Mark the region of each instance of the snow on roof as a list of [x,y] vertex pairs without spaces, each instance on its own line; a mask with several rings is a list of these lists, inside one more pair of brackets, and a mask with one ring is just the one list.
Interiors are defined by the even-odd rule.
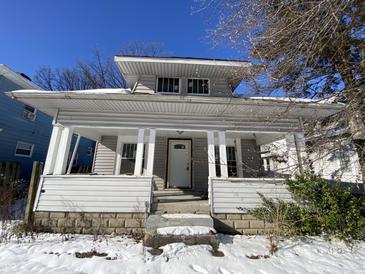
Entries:
[[[79,90],[59,91],[52,91],[52,93],[67,93],[86,94],[129,94],[131,93],[131,89],[125,89],[121,88],[113,89],[109,88],[111,89],[99,89]],[[27,93],[27,92],[35,94],[36,93],[40,93],[40,94],[44,93],[48,93],[51,91],[33,90],[17,90],[12,92],[13,93]]]
[[[280,101],[298,103],[323,103],[328,104],[335,103],[335,97],[331,97],[323,99],[316,99],[302,98],[286,97],[282,97],[262,96],[251,96],[249,97],[243,97],[241,98],[245,98],[257,100],[265,100]],[[342,103],[337,103],[340,104]]]

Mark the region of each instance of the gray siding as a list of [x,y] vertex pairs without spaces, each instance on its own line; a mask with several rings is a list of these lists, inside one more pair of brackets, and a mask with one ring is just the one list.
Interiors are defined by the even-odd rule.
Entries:
[[156,88],[156,76],[154,75],[141,75],[139,79],[137,87],[136,86],[135,92],[146,93],[154,93]]
[[[232,93],[226,79],[210,79],[210,95],[206,96],[227,97],[231,97]],[[156,93],[156,81],[159,76],[153,75],[140,75],[139,78],[138,83],[136,87],[135,92],[140,93]],[[189,95],[187,92],[187,77],[180,77],[180,95]],[[174,95],[179,95],[177,94],[171,94]]]
[[142,177],[138,178],[134,177],[118,176],[83,176],[79,175],[75,176],[70,175],[68,176],[62,176],[42,177],[43,183],[42,182],[40,195],[36,205],[36,211],[51,211],[74,212],[142,212],[149,209],[151,193],[151,177]]
[[241,143],[243,172],[243,177],[250,178],[258,177],[260,173],[262,168],[262,164],[260,152],[260,147],[256,145],[256,141],[254,140],[241,139]]
[[165,184],[166,178],[167,155],[167,137],[162,137],[158,136],[157,138],[156,136],[155,149],[155,153],[154,170],[153,174],[154,174],[155,185],[156,189],[161,190],[163,190]]
[[255,179],[212,179],[212,203],[213,213],[243,213],[250,209],[258,207],[262,204],[261,198],[259,197],[258,193],[262,193],[265,197],[284,200],[285,201],[291,201],[291,194],[283,183],[283,180],[275,179],[262,179],[259,178]]
[[93,168],[93,172],[99,174],[112,175],[114,171],[115,154],[117,143],[117,136],[102,136],[101,141],[97,143],[95,154],[96,152],[95,159],[95,160]]

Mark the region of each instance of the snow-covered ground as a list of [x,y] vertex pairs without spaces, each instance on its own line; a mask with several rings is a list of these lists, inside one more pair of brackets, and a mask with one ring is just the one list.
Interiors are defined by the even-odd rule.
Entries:
[[[218,235],[221,241],[220,250],[226,255],[222,257],[213,257],[210,252],[211,247],[206,245],[192,246],[187,246],[183,244],[171,244],[163,247],[163,253],[158,256],[151,255],[141,243],[127,237],[116,236],[99,237],[96,241],[93,236],[83,235],[70,235],[66,237],[59,234],[42,234],[37,235],[35,239],[28,237],[13,239],[9,242],[0,244],[0,273],[17,274],[55,273],[59,274],[80,273],[90,274],[137,273],[163,273],[170,274],[185,273],[217,273],[221,274],[236,273],[266,273],[365,273],[365,243],[360,243],[351,249],[339,242],[327,242],[320,238],[306,238],[295,240],[286,240],[279,243],[279,251],[270,258],[250,259],[246,256],[268,254],[267,248],[268,242],[267,238],[263,236],[240,236]],[[77,258],[75,252],[84,252],[92,250],[107,253],[107,257]]]

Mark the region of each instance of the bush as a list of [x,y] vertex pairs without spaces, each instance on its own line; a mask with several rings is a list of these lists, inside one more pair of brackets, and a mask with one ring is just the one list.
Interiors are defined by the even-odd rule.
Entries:
[[294,202],[287,202],[265,198],[263,195],[260,195],[263,201],[262,207],[252,210],[250,213],[260,219],[273,223],[276,227],[277,233],[287,235],[324,235],[329,238],[334,237],[349,242],[356,240],[363,240],[365,231],[365,209],[364,197],[358,197],[354,196],[349,188],[344,188],[338,182],[332,185],[322,178],[306,174],[286,181],[289,190],[292,194]]

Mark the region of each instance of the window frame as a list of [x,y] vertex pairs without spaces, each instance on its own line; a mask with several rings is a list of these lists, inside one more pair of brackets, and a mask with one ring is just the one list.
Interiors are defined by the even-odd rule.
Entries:
[[[156,91],[157,93],[166,94],[181,94],[181,86],[182,88],[181,78],[177,77],[170,77],[160,76],[156,76]],[[179,83],[178,92],[169,92],[159,91],[158,87],[159,79],[178,79]]]
[[[14,153],[14,156],[20,157],[31,158],[33,154],[34,148],[34,144],[21,141],[17,141]],[[31,146],[30,153],[29,155],[19,154],[17,152],[18,148],[18,144],[29,145]]]
[[[186,92],[188,95],[201,96],[206,96],[211,94],[211,80],[208,78],[189,77],[187,78],[186,79]],[[195,80],[193,79],[198,80],[207,80],[208,82],[208,93],[189,93],[189,88],[188,86],[189,80]]]
[[[31,121],[35,121],[37,116],[37,109],[29,105],[25,104],[24,103],[23,110],[23,118],[26,120]],[[34,109],[34,112],[32,112],[26,109],[26,107],[30,107]],[[27,114],[28,114],[31,113],[33,114],[33,118],[28,118]]]
[[[238,174],[237,153],[236,148],[234,145],[228,145],[230,146],[226,146],[227,161],[228,175],[229,178],[237,178],[239,177]],[[214,146],[215,148],[215,163],[216,177],[221,177],[220,161],[219,146]],[[229,150],[234,153],[234,160],[230,160],[229,157]],[[234,168],[235,170],[235,174],[231,172]],[[234,166],[229,164],[234,162],[235,164]]]

